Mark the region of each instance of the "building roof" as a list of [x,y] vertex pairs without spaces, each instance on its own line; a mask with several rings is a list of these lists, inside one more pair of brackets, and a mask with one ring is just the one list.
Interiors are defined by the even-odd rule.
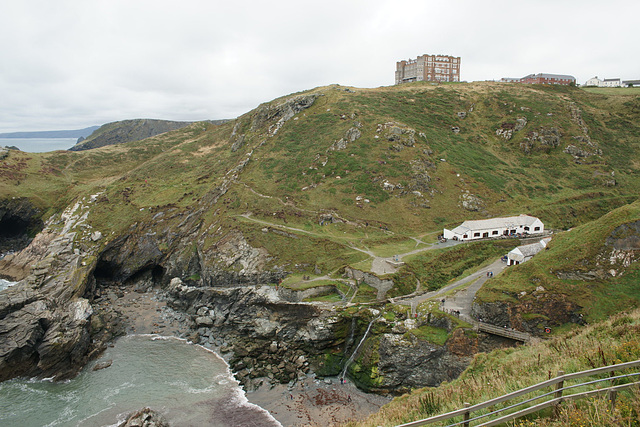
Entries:
[[543,239],[538,242],[530,244],[519,246],[514,249],[508,253],[508,257],[517,261],[522,261],[526,258],[532,257],[538,253],[546,247],[548,242],[551,238],[546,238],[548,239]]
[[620,81],[620,78],[612,78],[610,79],[605,79],[602,81]]
[[529,77],[534,78],[545,78],[564,79],[575,80],[575,77],[574,77],[570,75],[550,74],[546,73],[539,73],[535,75],[532,74],[528,76],[524,77],[527,78]]
[[468,231],[493,229],[502,228],[510,228],[520,226],[529,226],[539,219],[538,218],[523,214],[518,216],[494,218],[482,220],[469,220],[465,221],[459,226],[453,229],[452,231],[457,234],[463,234]]

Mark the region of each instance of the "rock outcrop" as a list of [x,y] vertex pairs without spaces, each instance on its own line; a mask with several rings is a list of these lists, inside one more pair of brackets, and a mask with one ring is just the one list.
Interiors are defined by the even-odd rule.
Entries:
[[346,320],[330,310],[324,310],[312,304],[291,303],[281,298],[274,286],[250,286],[223,288],[185,286],[180,279],[174,278],[168,287],[169,304],[173,309],[191,314],[194,324],[194,340],[205,345],[221,345],[223,351],[234,351],[230,363],[240,381],[251,388],[252,379],[265,377],[282,382],[287,382],[309,371],[311,364],[326,351],[338,350],[344,339]]
[[84,252],[73,246],[75,242],[90,241],[91,227],[85,224],[84,205],[92,202],[83,200],[68,209],[61,215],[50,220],[28,247],[18,253],[6,256],[1,262],[9,271],[13,271],[20,282],[0,293],[0,381],[21,375],[51,377],[62,379],[74,376],[86,362],[94,346],[91,342],[90,329],[93,310],[89,302],[83,295],[92,286],[90,272],[94,266],[95,253],[87,246]]
[[582,316],[580,313],[581,307],[567,299],[565,295],[549,293],[540,287],[531,295],[521,295],[518,303],[499,302],[485,303],[473,303],[471,313],[473,318],[501,327],[506,327],[536,335],[544,335],[544,328],[568,323],[583,324]]
[[149,408],[144,408],[129,415],[126,420],[118,425],[118,427],[169,427],[169,424],[161,414],[156,411]]

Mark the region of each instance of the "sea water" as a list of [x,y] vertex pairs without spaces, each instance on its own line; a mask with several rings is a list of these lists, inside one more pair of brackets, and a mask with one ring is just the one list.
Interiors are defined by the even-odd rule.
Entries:
[[[163,337],[152,335],[128,335],[117,340],[114,347],[108,349],[99,360],[89,364],[76,378],[63,382],[55,382],[50,380],[16,379],[0,383],[0,426],[112,426],[125,419],[128,413],[147,407],[159,411],[172,426],[281,426],[267,411],[248,403],[238,383],[233,377],[226,363],[214,352],[177,338]],[[112,360],[112,366],[96,371],[91,370],[95,363]]]
[[53,151],[58,150],[66,150],[72,147],[76,144],[77,140],[76,138],[0,138],[0,147],[16,147],[22,151],[36,153]]
[[7,288],[16,284],[16,282],[12,282],[2,279],[0,279],[0,291],[7,289]]

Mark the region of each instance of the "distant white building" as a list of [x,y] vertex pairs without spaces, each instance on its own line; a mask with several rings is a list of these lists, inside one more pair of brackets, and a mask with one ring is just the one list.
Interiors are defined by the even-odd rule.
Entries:
[[447,239],[460,240],[472,240],[520,234],[539,234],[544,232],[544,224],[539,218],[523,214],[518,216],[480,220],[468,220],[452,230],[444,229],[443,237]]
[[596,76],[594,77],[589,79],[585,82],[583,86],[594,86],[599,87],[601,84],[602,82],[603,81]]
[[619,78],[605,79],[599,79],[596,75],[595,77],[588,79],[583,86],[609,87],[623,87],[623,82]]
[[602,86],[605,87],[622,87],[622,83],[620,79],[621,78],[615,78],[613,79],[604,79],[602,82]]
[[546,247],[551,238],[547,238],[535,243],[519,246],[510,251],[507,255],[507,265],[517,265],[527,261]]

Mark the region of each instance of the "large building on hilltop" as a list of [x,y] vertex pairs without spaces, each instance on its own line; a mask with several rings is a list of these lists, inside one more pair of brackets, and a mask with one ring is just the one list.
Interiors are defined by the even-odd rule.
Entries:
[[450,82],[460,82],[460,57],[455,57],[447,55],[426,55],[419,56],[414,60],[404,60],[396,63],[395,82],[396,85],[404,83],[419,81]]

